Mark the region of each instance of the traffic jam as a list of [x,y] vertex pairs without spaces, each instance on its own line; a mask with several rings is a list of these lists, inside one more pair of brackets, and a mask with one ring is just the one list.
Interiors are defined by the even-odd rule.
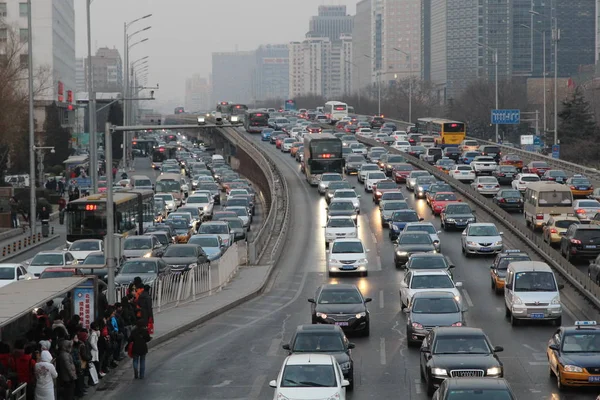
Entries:
[[[497,298],[506,323],[513,327],[548,326],[543,359],[557,391],[592,393],[587,388],[600,387],[600,328],[595,321],[577,321],[564,325],[560,290],[564,287],[548,264],[510,244],[496,224],[479,217],[476,209],[449,185],[410,162],[416,158],[428,163],[458,182],[462,182],[503,209],[525,220],[526,224],[576,266],[584,261],[590,273],[600,285],[600,193],[587,177],[553,169],[544,161],[525,162],[516,154],[502,154],[500,147],[466,139],[464,124],[446,120],[422,119],[442,129],[426,130],[419,123],[402,131],[381,117],[348,116],[336,123],[334,130],[317,118],[320,112],[311,110],[313,122],[296,112],[269,116],[285,120],[285,125],[264,127],[260,139],[296,160],[309,185],[316,188],[326,215],[323,231],[326,256],[324,269],[330,278],[329,283],[320,286],[314,297],[310,298],[311,324],[299,326],[284,349],[289,353],[277,380],[270,382],[279,398],[301,398],[302,389],[309,388],[321,398],[342,398],[357,385],[352,350],[358,346],[347,337],[370,335],[371,325],[377,323],[369,310],[372,300],[360,288],[352,276],[369,277],[373,258],[358,225],[363,213],[371,224],[378,224],[393,246],[393,265],[381,265],[379,270],[395,268],[399,274],[398,300],[404,315],[406,346],[420,349],[419,375],[426,394],[436,399],[516,399],[502,361],[503,347],[494,343],[483,329],[468,324],[468,312],[472,302],[455,276],[465,258],[476,258],[486,270],[491,296]],[[321,368],[309,368],[311,352],[333,356],[315,363]],[[461,258],[451,260],[447,252],[459,243]],[[358,138],[376,140],[382,146],[365,146]],[[451,141],[452,129],[464,130]],[[365,207],[364,197],[372,200],[372,209]],[[390,153],[388,146],[400,151]]]

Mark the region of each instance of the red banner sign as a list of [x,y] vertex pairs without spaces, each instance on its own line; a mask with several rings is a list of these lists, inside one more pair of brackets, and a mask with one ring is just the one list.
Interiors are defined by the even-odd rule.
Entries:
[[64,84],[60,81],[58,81],[58,100],[59,102],[63,102],[64,100]]

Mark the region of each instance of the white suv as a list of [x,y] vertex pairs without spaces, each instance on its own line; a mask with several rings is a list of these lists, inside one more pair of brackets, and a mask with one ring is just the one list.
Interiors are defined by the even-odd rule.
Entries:
[[373,186],[379,182],[380,181],[387,180],[387,177],[384,172],[378,171],[374,171],[376,172],[369,172],[366,177],[365,182],[364,189],[366,192],[370,192],[373,190]]
[[466,165],[460,164],[455,166],[450,172],[450,176],[459,181],[464,182],[473,182],[477,178],[474,170],[470,165]]
[[354,238],[358,238],[358,230],[355,221],[352,217],[346,216],[333,216],[328,219],[327,223],[324,227],[325,239],[325,247],[327,248],[330,244],[332,242],[337,239]]

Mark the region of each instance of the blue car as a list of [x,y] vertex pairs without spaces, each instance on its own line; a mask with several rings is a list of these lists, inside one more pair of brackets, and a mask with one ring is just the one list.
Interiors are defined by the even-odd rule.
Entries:
[[429,189],[431,185],[437,183],[436,177],[431,176],[424,176],[420,177],[417,177],[413,190],[415,198],[420,199],[425,198],[426,194]]
[[474,158],[481,155],[479,152],[473,151],[467,151],[462,154],[459,159],[462,163],[468,165],[472,162]]
[[418,222],[423,221],[414,210],[401,210],[394,212],[389,222],[389,236],[390,240],[396,240],[401,232],[405,227],[407,223],[412,222]]
[[270,128],[264,128],[261,133],[261,141],[269,141],[274,130]]

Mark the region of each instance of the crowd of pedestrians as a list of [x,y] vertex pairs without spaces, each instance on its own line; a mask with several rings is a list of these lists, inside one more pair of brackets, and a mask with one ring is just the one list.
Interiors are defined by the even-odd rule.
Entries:
[[83,397],[90,386],[94,386],[114,368],[128,355],[133,359],[134,379],[144,379],[145,369],[145,360],[148,349],[147,343],[152,339],[148,328],[153,329],[152,301],[149,293],[150,287],[144,284],[140,278],[136,277],[126,297],[113,305],[98,304],[98,313],[99,317],[85,328],[79,315],[70,315],[69,301],[61,311],[51,301],[37,311],[32,324],[32,328],[24,338],[16,340],[12,346],[4,342],[0,342],[0,400],[9,399],[11,391],[26,383],[27,400],[70,400]]

